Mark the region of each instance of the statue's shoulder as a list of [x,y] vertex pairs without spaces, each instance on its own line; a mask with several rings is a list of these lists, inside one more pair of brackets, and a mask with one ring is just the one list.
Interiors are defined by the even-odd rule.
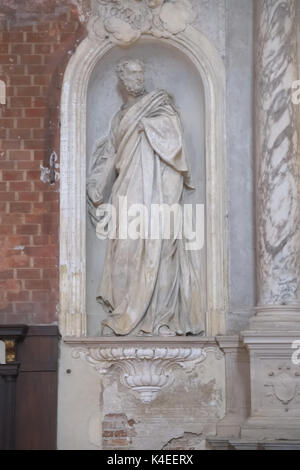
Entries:
[[176,109],[175,102],[173,96],[165,90],[163,89],[158,89],[151,92],[153,93],[155,97],[159,97],[163,102],[164,104],[169,105]]

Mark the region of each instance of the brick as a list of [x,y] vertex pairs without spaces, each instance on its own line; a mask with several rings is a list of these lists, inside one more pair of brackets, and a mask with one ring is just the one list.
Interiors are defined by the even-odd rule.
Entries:
[[28,74],[33,75],[44,75],[46,72],[46,67],[43,65],[28,65]]
[[9,31],[11,32],[3,32],[2,39],[3,42],[10,43],[22,43],[24,39],[24,35],[23,32],[15,32]]
[[[20,161],[18,162],[17,163],[17,169],[20,170],[35,170],[38,166],[36,161]],[[40,174],[40,170],[38,170],[39,172]],[[39,199],[35,200],[38,201],[38,200]]]
[[[8,44],[0,44],[0,54],[8,54]],[[48,52],[50,52],[49,50]]]
[[15,94],[16,88],[12,86],[7,86],[6,89],[6,94],[8,98],[13,97]]
[[13,234],[13,226],[11,225],[7,225],[1,224],[0,227],[0,235],[9,235]]
[[35,150],[34,153],[34,160],[42,160],[46,159],[47,155],[47,152],[44,150]]
[[11,106],[13,107],[17,107],[26,108],[31,106],[32,102],[32,98],[30,97],[13,97],[15,98],[11,98]]
[[42,257],[48,258],[55,257],[57,248],[58,247],[49,245],[50,246],[38,247],[27,247],[26,250],[26,254],[33,257],[38,258],[44,258]]
[[128,435],[128,431],[126,430],[118,430],[114,432],[114,435],[117,437],[127,437]]
[[49,86],[51,79],[52,78],[48,75],[37,75],[39,76],[34,76],[34,85]]
[[36,304],[27,302],[23,302],[21,303],[16,303],[15,305],[16,313],[23,313],[21,314],[28,313],[33,313],[36,308]]
[[37,225],[29,225],[25,224],[16,227],[16,233],[20,235],[37,235],[39,230],[39,226]]
[[44,268],[57,267],[58,265],[58,257],[44,257],[42,258],[35,258],[34,261],[34,267],[39,268]]
[[4,280],[13,279],[14,275],[14,271],[11,269],[9,270],[0,270],[0,280]]
[[112,445],[115,446],[120,446],[124,447],[129,445],[127,444],[129,444],[127,439],[112,439],[111,442]]
[[8,183],[6,182],[0,182],[0,191],[7,191],[7,187]]
[[52,192],[48,191],[43,193],[43,200],[44,202],[55,201],[59,201],[59,193],[54,191]]
[[40,278],[40,270],[38,269],[17,269],[17,279],[32,280],[39,280]]
[[39,193],[33,192],[20,192],[18,195],[20,201],[29,202],[35,202],[39,200]]
[[58,270],[53,268],[48,268],[43,270],[42,278],[45,279],[57,279],[58,277]]
[[[10,108],[6,108],[3,110],[2,117],[13,118],[18,117],[22,117],[23,113],[23,111],[22,109],[14,108],[15,109]],[[10,98],[13,99],[15,98]]]
[[0,129],[1,127],[8,128],[13,128],[14,126],[14,120],[9,118],[1,118],[0,121]]
[[44,140],[29,140],[24,142],[24,147],[25,149],[36,150],[41,150],[44,148],[45,144]]
[[20,86],[31,85],[31,76],[27,76],[18,75],[14,76],[10,76],[10,82],[12,86]]
[[[1,169],[4,170],[13,170],[15,169],[15,165],[13,161],[1,161]],[[6,152],[1,152],[0,150],[0,153],[4,153],[3,158],[6,158]],[[0,143],[0,147],[1,149],[1,145]]]
[[26,178],[29,182],[30,181],[40,180],[41,175],[41,171],[39,170],[30,170],[26,172],[28,173],[27,174]]
[[45,129],[41,128],[43,129],[33,129],[33,139],[40,140],[45,138]]
[[36,43],[51,42],[49,43],[53,42],[53,40],[49,34],[47,30],[46,32],[31,33],[27,33],[27,37],[26,40],[27,42]]
[[0,54],[0,65],[3,64],[16,64],[17,62],[17,56],[15,55]]
[[29,292],[27,291],[21,291],[18,293],[14,293],[8,292],[7,297],[8,301],[13,302],[21,302],[28,301],[29,299]]
[[49,54],[51,52],[52,46],[49,44],[35,44],[34,47],[34,53],[37,54]]
[[22,97],[31,97],[35,96],[35,97],[40,95],[40,87],[38,86],[21,86],[17,88],[17,96]]
[[0,192],[0,201],[15,201],[15,196],[16,196],[15,192],[11,192],[5,191],[7,192]]
[[51,243],[50,237],[47,235],[38,235],[33,237],[33,241],[32,245],[35,246],[43,246],[47,245]]
[[0,148],[3,150],[9,150],[16,149],[16,150],[21,148],[21,144],[20,139],[10,140],[6,140],[8,139],[4,140],[0,143]]
[[6,265],[9,267],[17,268],[20,267],[29,267],[30,263],[30,258],[27,256],[23,254],[19,254],[21,255],[14,255],[10,257],[10,258],[6,260]]
[[23,223],[23,215],[17,214],[19,215],[13,214],[1,214],[0,217],[0,222],[1,220],[0,227],[2,223],[4,226],[5,224],[10,225],[18,223]]
[[19,213],[27,213],[31,212],[31,203],[25,202],[13,202],[15,203],[10,203],[10,212]]
[[40,55],[26,55],[28,54],[21,56],[21,63],[24,64],[34,64],[38,65],[42,64],[42,56]]
[[51,288],[50,284],[48,280],[26,280],[25,283],[25,289],[32,290],[46,290]]
[[51,296],[50,292],[48,290],[42,291],[44,290],[40,290],[38,291],[32,291],[32,300],[35,302],[47,302],[50,300]]
[[[30,238],[29,236],[19,235],[14,235],[10,237],[9,238],[9,242],[11,246],[15,247],[15,246],[19,247],[24,245],[28,246],[30,243]],[[16,251],[14,249],[12,255],[14,255]],[[12,223],[16,224],[16,220]]]
[[31,44],[27,44],[21,43],[23,44],[12,44],[11,50],[13,54],[32,54],[33,50],[33,45]]
[[33,98],[33,107],[47,107],[47,103],[48,105],[46,98],[39,97],[37,98]]
[[3,181],[19,181],[23,180],[23,172],[19,171],[3,171],[2,176]]
[[17,122],[17,127],[21,129],[28,128],[26,129],[40,128],[41,124],[41,120],[37,118],[26,118],[24,119],[18,119]]
[[32,190],[32,186],[31,182],[27,182],[24,181],[20,182],[10,182],[9,185],[9,189],[13,191],[30,191]]
[[31,118],[40,118],[38,117],[44,118],[47,114],[47,110],[44,108],[28,108],[30,109],[25,109],[25,116]]
[[32,134],[31,129],[10,129],[9,132],[9,138],[12,139],[30,139]]
[[37,214],[39,215],[33,214],[26,214],[25,217],[25,223],[32,224],[42,224],[43,222],[43,214]]
[[3,65],[2,69],[3,73],[11,75],[26,75],[25,65],[19,65],[13,64],[15,65]]

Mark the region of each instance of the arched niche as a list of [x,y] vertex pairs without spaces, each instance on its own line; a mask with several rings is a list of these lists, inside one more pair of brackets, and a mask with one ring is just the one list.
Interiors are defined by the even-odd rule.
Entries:
[[[91,33],[79,46],[69,63],[64,78],[61,107],[61,158],[60,269],[60,315],[59,322],[62,335],[80,337],[87,335],[87,304],[86,300],[87,260],[86,244],[87,240],[86,191],[87,156],[91,151],[87,129],[88,91],[95,70],[104,63],[108,54],[113,54],[116,46],[108,37],[101,39]],[[205,261],[206,335],[211,336],[225,333],[225,317],[228,303],[227,274],[227,221],[225,119],[225,80],[224,65],[215,47],[198,31],[190,25],[185,31],[167,38],[156,38],[153,44],[171,48],[173,52],[177,52],[194,68],[194,73],[198,74],[203,94],[203,108],[204,121],[203,126],[199,121],[199,136],[202,128],[204,133],[205,165],[205,192],[203,196],[206,209],[206,240]],[[148,35],[142,35],[132,50],[153,41]],[[129,47],[125,55],[132,55]],[[102,129],[100,134],[104,136],[106,129]]]

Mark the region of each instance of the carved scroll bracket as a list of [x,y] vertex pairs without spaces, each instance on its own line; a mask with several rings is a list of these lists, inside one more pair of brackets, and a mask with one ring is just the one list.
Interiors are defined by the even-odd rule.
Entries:
[[208,353],[213,352],[219,361],[223,356],[222,352],[217,348],[212,346],[204,348],[194,347],[181,347],[175,348],[167,347],[118,347],[104,348],[98,347],[94,348],[82,347],[75,348],[72,352],[72,357],[76,359],[81,358],[85,358],[90,365],[101,374],[107,374],[113,370],[118,370],[120,374],[119,379],[122,385],[136,393],[143,403],[148,404],[152,402],[158,395],[161,391],[171,386],[175,382],[174,370],[178,367],[184,369],[187,373],[192,371],[196,365],[202,363],[207,359]]

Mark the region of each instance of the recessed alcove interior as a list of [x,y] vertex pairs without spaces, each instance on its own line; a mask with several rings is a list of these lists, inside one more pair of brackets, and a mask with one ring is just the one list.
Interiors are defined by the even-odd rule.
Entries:
[[[191,166],[193,182],[196,189],[192,192],[186,192],[184,202],[191,204],[205,204],[206,200],[205,129],[205,103],[204,88],[200,75],[192,61],[178,49],[170,44],[158,40],[144,38],[129,48],[114,47],[103,56],[95,66],[88,83],[87,98],[87,172],[88,172],[95,143],[102,137],[108,134],[112,119],[123,103],[115,70],[117,62],[124,57],[137,58],[143,60],[145,65],[147,90],[160,89],[165,89],[172,95],[181,115],[184,133],[184,140]],[[99,336],[101,332],[101,321],[107,316],[102,307],[96,300],[96,296],[104,263],[106,243],[97,239],[95,231],[87,214],[86,233],[86,296],[87,330],[89,336]],[[206,247],[200,251],[191,252],[191,257],[198,274],[202,289],[202,305],[199,305],[199,313],[206,310]]]

